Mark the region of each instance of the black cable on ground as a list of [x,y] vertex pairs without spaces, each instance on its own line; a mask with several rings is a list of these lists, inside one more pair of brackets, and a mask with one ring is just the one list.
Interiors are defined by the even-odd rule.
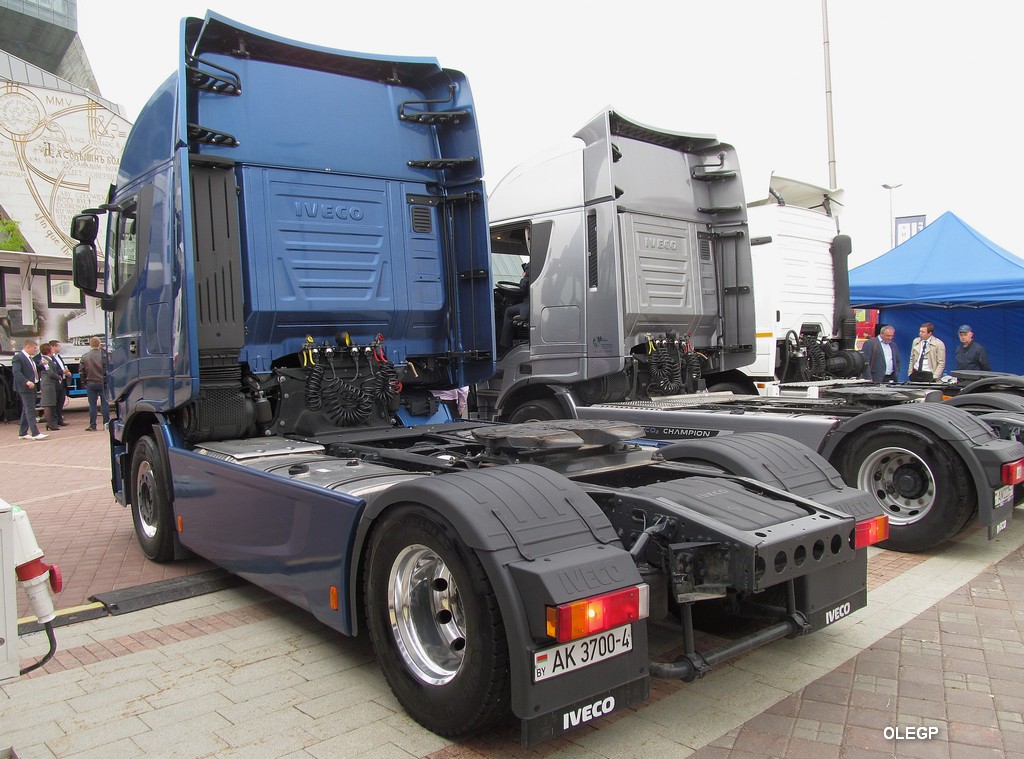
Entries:
[[20,675],[25,675],[45,665],[55,654],[57,646],[52,621],[44,623],[44,626],[50,646],[49,650],[45,656],[34,664],[20,670]]

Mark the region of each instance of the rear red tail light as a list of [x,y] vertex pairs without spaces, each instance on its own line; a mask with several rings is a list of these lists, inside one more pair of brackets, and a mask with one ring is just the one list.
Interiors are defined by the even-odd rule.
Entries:
[[1015,485],[1024,482],[1024,458],[1013,462],[1004,463],[1001,468],[1001,482],[1005,485]]
[[858,522],[856,525],[855,538],[855,548],[860,549],[886,540],[889,536],[889,523],[888,516],[881,515],[870,519]]
[[562,643],[589,636],[646,618],[649,613],[649,588],[646,583],[552,607],[546,609],[547,634]]

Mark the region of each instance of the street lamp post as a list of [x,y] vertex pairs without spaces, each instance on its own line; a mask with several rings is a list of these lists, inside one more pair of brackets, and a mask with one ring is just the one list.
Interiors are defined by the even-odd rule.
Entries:
[[822,0],[823,39],[825,87],[826,119],[828,146],[829,189],[837,189],[835,146],[833,128],[832,89],[830,66],[830,52],[828,28],[827,0]]
[[902,184],[884,184],[881,186],[889,191],[889,223],[891,243],[891,249],[896,247],[893,210],[892,191],[902,186]]

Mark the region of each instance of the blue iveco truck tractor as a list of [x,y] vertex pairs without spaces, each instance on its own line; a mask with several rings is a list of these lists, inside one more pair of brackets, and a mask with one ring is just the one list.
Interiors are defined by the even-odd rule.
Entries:
[[[356,54],[282,39],[212,14],[182,21],[179,69],[153,95],[132,129],[108,203],[74,218],[75,279],[109,313],[109,390],[117,404],[110,432],[113,491],[130,512],[146,556],[164,562],[194,552],[307,610],[343,635],[369,634],[397,701],[421,724],[446,737],[476,732],[515,716],[527,746],[645,700],[652,676],[693,679],[720,661],[764,643],[820,629],[866,603],[866,546],[885,538],[888,520],[863,492],[846,487],[833,468],[810,449],[767,433],[657,448],[644,443],[640,426],[622,422],[571,420],[518,424],[457,420],[436,394],[490,378],[495,366],[493,280],[476,111],[466,78],[431,59]],[[717,606],[744,621],[729,644],[710,653],[695,650],[693,606]],[[650,661],[647,624],[666,619],[678,627],[681,653],[674,661]],[[758,477],[721,474],[736,460],[757,464]],[[103,277],[98,276],[97,241],[102,216],[107,228]]]

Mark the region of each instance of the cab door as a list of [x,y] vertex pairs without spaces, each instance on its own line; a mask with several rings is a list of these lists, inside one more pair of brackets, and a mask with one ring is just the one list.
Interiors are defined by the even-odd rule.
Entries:
[[[119,202],[119,209],[113,212],[109,220],[110,230],[108,237],[109,261],[107,273],[109,290],[113,300],[108,319],[108,390],[118,403],[125,401],[137,390],[139,349],[142,339],[142,329],[139,317],[139,290],[142,279],[140,264],[145,261],[148,244],[148,216],[145,196],[152,197],[152,190],[144,188],[136,196]],[[146,234],[140,234],[145,226]]]

